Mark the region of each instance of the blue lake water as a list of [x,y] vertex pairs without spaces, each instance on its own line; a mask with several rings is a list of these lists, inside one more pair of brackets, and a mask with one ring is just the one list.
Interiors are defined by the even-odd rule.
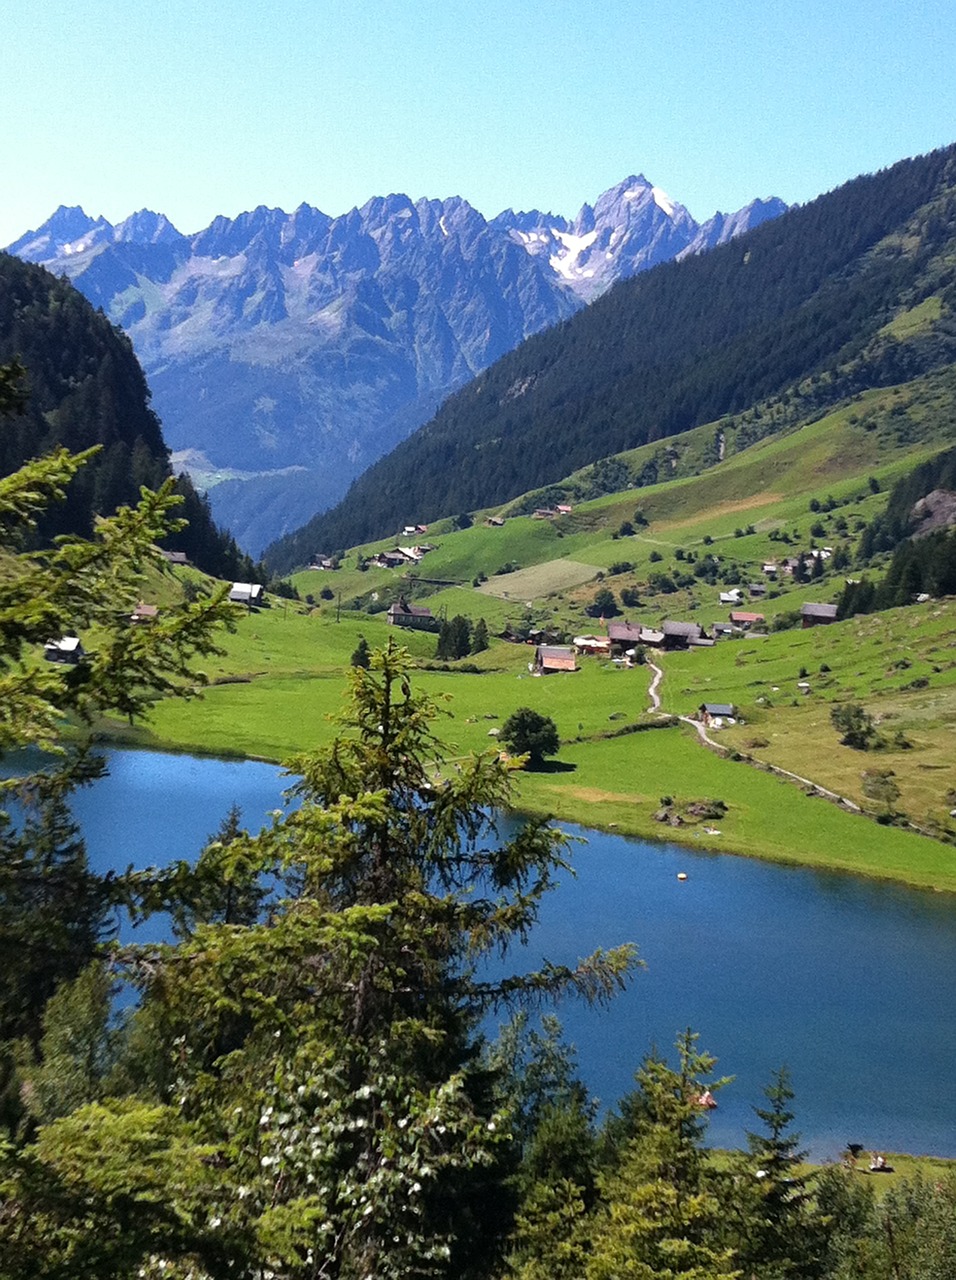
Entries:
[[[718,1072],[735,1076],[710,1119],[709,1141],[718,1145],[740,1144],[773,1069],[786,1062],[796,1089],[797,1129],[816,1158],[836,1157],[848,1141],[875,1148],[956,1156],[956,1106],[952,1094],[956,1048],[956,899],[849,878],[566,828],[587,841],[573,848],[574,870],[546,902],[526,956],[516,955],[515,966],[530,967],[544,958],[567,964],[599,947],[635,941],[647,966],[606,1010],[588,1009],[569,1001],[558,1008],[586,1082],[610,1106],[632,1085],[634,1069],[652,1044],[667,1052],[678,1032],[689,1025],[700,1033],[700,1046],[719,1056]],[[250,830],[266,823],[288,781],[275,766],[128,751],[108,752],[110,776],[78,796],[74,805],[95,868],[141,866],[194,856],[236,801]]]

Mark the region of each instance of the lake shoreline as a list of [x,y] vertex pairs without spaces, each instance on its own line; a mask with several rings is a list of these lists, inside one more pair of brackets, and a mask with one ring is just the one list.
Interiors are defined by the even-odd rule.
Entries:
[[[540,783],[542,774],[525,770],[516,777],[517,802],[511,812],[537,818],[548,817],[609,835],[641,840],[657,845],[677,845],[692,853],[728,854],[784,867],[831,872],[875,882],[898,885],[932,894],[956,896],[956,873],[951,884],[932,883],[909,868],[879,870],[869,866],[856,866],[825,855],[809,858],[794,852],[745,844],[728,834],[717,842],[698,826],[677,828],[646,820],[632,810],[618,811],[615,821],[602,821],[595,811],[599,805],[575,802],[558,788],[550,792],[546,804],[528,793]],[[287,763],[279,757],[235,749],[208,748],[201,744],[157,740],[149,729],[112,726],[98,730],[95,744],[110,748],[140,750],[168,755],[191,756],[209,760],[246,761],[284,768]],[[807,791],[793,781],[782,784],[839,810],[840,806],[822,796]],[[876,820],[865,813],[845,815],[851,820],[880,828]],[[949,847],[921,833],[913,832],[914,838]],[[748,761],[731,761],[743,768],[760,769]]]

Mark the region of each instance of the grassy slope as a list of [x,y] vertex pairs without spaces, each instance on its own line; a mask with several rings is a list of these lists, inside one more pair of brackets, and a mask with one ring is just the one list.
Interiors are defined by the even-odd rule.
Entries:
[[[435,546],[411,579],[394,570],[357,569],[357,555],[389,544],[353,550],[338,573],[302,572],[295,584],[320,602],[316,609],[284,603],[242,619],[225,657],[210,662],[212,685],[201,703],[160,705],[149,728],[115,735],[160,746],[281,758],[329,739],[328,717],[341,705],[344,671],[360,634],[379,644],[390,634],[382,613],[366,614],[348,607],[359,602],[378,608],[401,591],[427,597],[434,611],[485,618],[493,632],[526,619],[576,633],[600,627],[585,611],[602,572],[624,559],[634,567],[604,580],[613,589],[645,583],[649,571],[687,571],[676,550],[738,561],[746,581],[760,577],[760,564],[809,547],[811,523],[822,523],[818,545],[846,542],[884,502],[887,486],[915,462],[947,443],[954,389],[931,380],[870,394],[812,424],[772,436],[699,475],[584,503],[556,522],[511,517],[498,529],[477,516],[473,528],[455,533],[447,521],[432,526],[427,537]],[[518,706],[529,705],[555,718],[564,743],[557,768],[520,777],[520,804],[570,820],[755,855],[851,869],[956,891],[956,854],[938,842],[852,815],[744,763],[720,759],[702,748],[684,727],[608,737],[643,718],[648,674],[586,659],[577,675],[543,680],[528,678],[529,648],[498,643],[474,660],[482,675],[421,671],[418,683],[431,694],[452,695],[449,717],[438,726],[450,756],[495,745],[490,732]],[[792,770],[862,802],[862,769],[892,767],[903,796],[898,805],[919,822],[948,823],[946,791],[956,785],[948,739],[956,706],[956,667],[947,656],[956,623],[953,604],[938,603],[820,629],[724,642],[709,650],[665,656],[664,710],[687,713],[704,700],[733,700],[747,723],[724,732],[727,745]],[[861,754],[840,746],[828,716],[832,701],[860,700],[880,722],[884,739],[900,727],[913,747]],[[708,623],[727,616],[717,599],[720,586],[697,581],[689,589],[654,597],[641,585],[643,606],[626,612],[643,620],[691,616]],[[699,821],[677,831],[653,819],[664,793],[684,803],[704,797],[721,797],[730,807],[709,836]],[[803,587],[770,583],[771,595],[750,607],[768,617],[808,600],[834,600],[844,578],[834,573]],[[401,632],[401,639],[424,664],[434,659],[435,636]],[[638,507],[651,522],[632,537],[613,536]],[[713,427],[690,432],[676,446],[692,457]],[[795,688],[802,667],[814,676],[809,697]],[[809,513],[809,499],[839,503],[830,513]],[[506,563],[523,567],[511,580],[494,572]],[[420,581],[425,577],[460,584],[442,588]],[[321,588],[332,588],[337,599],[321,603]],[[882,492],[871,493],[868,477],[878,478]],[[471,585],[482,573],[489,579],[482,590]]]

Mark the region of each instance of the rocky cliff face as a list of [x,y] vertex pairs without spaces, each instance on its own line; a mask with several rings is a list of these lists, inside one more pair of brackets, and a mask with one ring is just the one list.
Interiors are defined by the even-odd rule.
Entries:
[[[756,202],[734,215],[718,215],[703,225],[643,178],[631,176],[581,210],[574,222],[550,215],[507,211],[489,222],[462,198],[412,201],[403,195],[379,196],[335,219],[304,203],[292,213],[261,207],[232,219],[220,217],[196,235],[184,236],[162,215],[143,210],[115,226],[62,206],[43,227],[24,236],[7,250],[67,276],[128,333],[147,372],[167,440],[201,484],[233,483],[209,489],[214,512],[252,552],[341,496],[351,479],[429,417],[442,398],[531,334],[564,318],[618,280],[670,258],[712,246],[784,210],[780,201]],[[288,503],[275,499],[286,488]]]

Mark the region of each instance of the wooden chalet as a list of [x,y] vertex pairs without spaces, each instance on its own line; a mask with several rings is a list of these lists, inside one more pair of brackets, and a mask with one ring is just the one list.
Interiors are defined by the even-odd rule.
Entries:
[[666,620],[662,623],[663,645],[664,649],[685,649],[705,638],[703,628],[699,623]]
[[611,639],[607,636],[584,635],[575,637],[573,641],[573,646],[578,653],[594,656],[608,656],[611,651]]
[[387,624],[415,630],[433,631],[437,629],[438,621],[427,607],[410,605],[405,599],[401,599],[390,606],[387,613]]
[[820,625],[827,625],[837,620],[837,605],[833,604],[809,603],[802,604],[801,611],[802,629]]
[[549,674],[559,672],[573,672],[578,670],[574,649],[570,646],[544,645],[537,645],[535,652],[535,656],[532,669],[537,674]]
[[130,621],[136,624],[148,623],[153,621],[158,617],[159,611],[158,606],[140,601],[130,616]]
[[739,610],[735,610],[730,613],[729,618],[732,625],[739,628],[746,630],[760,623],[765,623],[765,617],[763,614]]

